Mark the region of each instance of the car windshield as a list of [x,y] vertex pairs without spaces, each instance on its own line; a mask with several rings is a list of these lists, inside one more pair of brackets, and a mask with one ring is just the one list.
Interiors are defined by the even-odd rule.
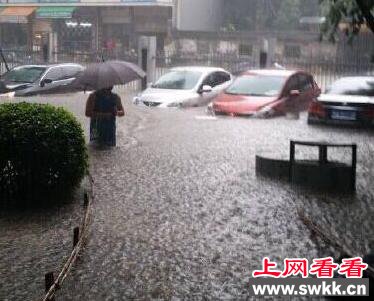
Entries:
[[2,79],[8,82],[23,83],[32,83],[39,79],[46,69],[45,67],[19,67],[13,69],[6,73],[2,76]]
[[278,76],[253,75],[246,75],[237,78],[234,82],[226,91],[226,93],[231,94],[239,95],[262,96],[275,96],[279,94],[286,80],[286,77]]
[[190,90],[196,86],[202,74],[201,72],[194,71],[190,71],[184,70],[186,71],[172,71],[160,77],[158,81],[152,86],[154,88],[167,89]]
[[349,95],[353,95],[364,96],[374,97],[374,78],[367,79],[363,78],[344,78],[339,80],[332,84],[330,88],[325,92],[328,94]]

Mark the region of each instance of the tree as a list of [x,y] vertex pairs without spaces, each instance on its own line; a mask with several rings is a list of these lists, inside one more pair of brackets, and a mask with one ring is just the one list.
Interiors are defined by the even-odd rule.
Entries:
[[319,15],[319,11],[318,0],[224,0],[224,29],[228,31],[240,31],[263,30],[296,30],[300,28],[300,24],[299,21],[302,16],[314,16]]
[[301,11],[301,1],[299,0],[283,0],[280,5],[278,12],[275,17],[275,22],[274,20],[277,29],[280,30],[289,30],[296,29],[299,27],[300,21],[299,21],[302,14]]
[[326,17],[326,22],[322,28],[322,33],[333,41],[341,23],[345,23],[349,25],[345,28],[345,32],[348,36],[352,37],[360,32],[361,28],[365,25],[374,33],[374,0],[320,0],[322,12]]

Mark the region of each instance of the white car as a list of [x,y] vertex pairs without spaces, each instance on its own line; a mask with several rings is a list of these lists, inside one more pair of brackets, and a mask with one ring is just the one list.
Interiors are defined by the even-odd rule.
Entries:
[[155,83],[134,98],[134,103],[138,105],[143,105],[151,107],[170,108],[198,106],[208,105],[217,95],[231,84],[233,78],[230,73],[221,68],[205,67],[178,67],[172,69],[167,73],[159,78]]

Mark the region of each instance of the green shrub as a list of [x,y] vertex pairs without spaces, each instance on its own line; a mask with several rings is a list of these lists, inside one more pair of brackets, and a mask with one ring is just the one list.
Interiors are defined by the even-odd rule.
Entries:
[[74,116],[62,108],[57,108],[50,105],[40,104],[19,103],[15,104],[0,104],[0,198],[4,201],[10,200],[27,201],[31,200],[56,199],[62,194],[69,193],[81,182],[88,168],[88,160],[83,131],[81,126]]

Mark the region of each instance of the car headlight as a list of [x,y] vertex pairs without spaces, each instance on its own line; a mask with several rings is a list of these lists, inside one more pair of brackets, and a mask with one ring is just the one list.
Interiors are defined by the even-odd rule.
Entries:
[[12,92],[8,92],[0,95],[4,97],[9,97],[10,98],[15,97],[15,93],[13,90]]
[[181,103],[179,102],[173,102],[169,104],[168,103],[167,107],[174,108],[180,108],[181,107]]
[[17,87],[12,86],[8,86],[8,85],[5,87],[9,90],[13,90],[15,91],[19,90],[23,90],[31,87],[34,85],[28,84],[22,84],[24,85],[15,86]]
[[260,118],[264,118],[272,116],[274,113],[275,112],[271,104],[266,106],[262,107],[259,111],[254,114],[254,117]]
[[215,113],[213,103],[209,103],[211,104],[208,104],[206,111],[206,113],[209,115],[213,115],[214,117]]

